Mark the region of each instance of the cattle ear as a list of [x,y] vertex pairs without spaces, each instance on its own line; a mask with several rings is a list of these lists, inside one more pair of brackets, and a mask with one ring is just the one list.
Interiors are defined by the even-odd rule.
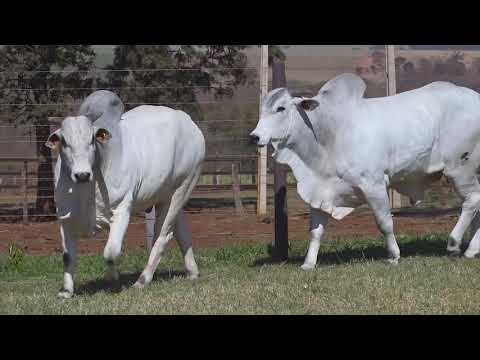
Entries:
[[59,129],[54,132],[50,134],[45,144],[45,146],[53,150],[58,148],[61,142],[61,129]]
[[303,109],[307,111],[311,111],[315,109],[319,104],[317,100],[313,99],[303,99],[299,104]]
[[109,131],[103,128],[100,128],[96,130],[95,134],[96,140],[103,144],[107,143],[110,138],[112,137]]

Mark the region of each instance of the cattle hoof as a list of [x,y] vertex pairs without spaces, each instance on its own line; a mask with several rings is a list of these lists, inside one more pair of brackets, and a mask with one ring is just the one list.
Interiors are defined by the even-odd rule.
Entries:
[[73,297],[73,293],[69,291],[63,290],[62,290],[56,295],[59,297],[65,299],[69,299]]
[[459,256],[461,253],[460,245],[452,240],[450,239],[448,244],[447,245],[447,254],[450,256]]
[[195,280],[198,279],[199,275],[199,273],[191,273],[187,275],[187,279],[191,280]]
[[315,268],[315,264],[308,264],[306,263],[301,266],[302,271],[303,270],[309,272],[309,271],[313,271]]
[[461,255],[461,251],[460,249],[452,250],[447,249],[447,255],[451,257],[459,257]]
[[388,258],[390,259],[386,259],[386,262],[391,265],[398,265],[399,261],[399,258]]
[[120,277],[118,272],[117,271],[113,272],[109,271],[105,274],[104,279],[105,281],[110,282],[115,282],[119,281]]
[[465,250],[464,257],[470,259],[474,259],[478,254],[478,252],[470,251],[467,250],[466,252]]
[[132,285],[132,288],[138,289],[142,289],[145,288],[145,285],[137,281],[137,282]]

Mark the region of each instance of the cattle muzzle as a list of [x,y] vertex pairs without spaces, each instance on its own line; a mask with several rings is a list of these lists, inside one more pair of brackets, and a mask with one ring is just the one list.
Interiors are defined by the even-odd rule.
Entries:
[[78,172],[80,173],[75,173],[74,176],[78,183],[84,183],[90,181],[91,177],[91,174],[88,172]]
[[260,145],[258,144],[260,140],[259,136],[255,135],[250,135],[250,143],[256,145],[260,147],[262,147],[265,145]]

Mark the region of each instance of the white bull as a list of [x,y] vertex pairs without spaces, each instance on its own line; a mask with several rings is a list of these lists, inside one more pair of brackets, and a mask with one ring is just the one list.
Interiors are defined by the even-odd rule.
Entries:
[[[314,98],[294,98],[284,88],[272,90],[264,99],[259,123],[251,134],[260,147],[271,143],[275,150],[273,156],[276,161],[290,166],[297,181],[297,191],[301,197],[311,208],[311,238],[308,251],[302,268],[309,271],[315,267],[321,238],[329,217],[339,220],[350,213],[356,207],[366,202],[373,211],[377,224],[385,239],[389,262],[396,264],[401,256],[394,234],[387,189],[392,188],[409,197],[413,205],[422,200],[425,189],[444,174],[450,181],[463,202],[461,215],[448,240],[447,251],[459,255],[461,239],[480,207],[480,186],[476,174],[480,164],[480,95],[472,90],[445,82],[435,82],[421,88],[387,97],[367,99],[363,97],[366,86],[361,78],[353,74],[343,74],[326,83]],[[474,235],[464,255],[470,259],[480,252],[480,232],[474,223],[472,231]]]
[[81,106],[79,116],[65,118],[60,129],[51,134],[46,144],[51,148],[59,148],[60,154],[55,171],[55,196],[64,254],[64,281],[59,296],[72,297],[74,289],[73,277],[77,260],[77,241],[80,236],[92,236],[97,229],[106,228],[110,229],[104,252],[104,257],[108,266],[107,279],[119,279],[116,264],[131,214],[156,206],[155,235],[156,242],[151,251],[147,265],[133,287],[143,287],[150,283],[163,251],[168,241],[175,235],[185,258],[185,267],[190,278],[198,277],[198,270],[193,254],[191,236],[186,224],[182,208],[188,200],[201,172],[201,167],[205,154],[205,142],[201,132],[186,113],[161,106],[139,106],[125,113],[122,101],[113,93],[103,90],[92,93]]

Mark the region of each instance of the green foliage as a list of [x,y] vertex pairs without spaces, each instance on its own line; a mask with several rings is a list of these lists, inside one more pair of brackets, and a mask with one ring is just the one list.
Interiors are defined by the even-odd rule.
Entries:
[[[92,68],[94,64],[95,54],[90,45],[6,45],[0,51],[0,95],[4,104],[16,104],[2,107],[5,118],[16,124],[23,123],[29,123],[38,125],[46,124],[49,116],[64,116],[66,108],[62,106],[48,105],[57,103],[68,102],[83,98],[85,91],[72,90],[71,88],[92,87],[93,74],[86,72]],[[72,70],[78,70],[84,72],[72,72]]]
[[[246,119],[253,119],[258,113],[258,104],[246,103],[247,98],[238,94],[234,97],[237,88],[254,85],[257,78],[257,70],[248,67],[247,57],[244,51],[249,46],[239,45],[117,45],[114,50],[114,60],[104,78],[99,81],[103,87],[113,88],[124,101],[128,110],[140,103],[161,104],[187,112],[194,120],[200,123],[208,144],[207,152],[212,154],[218,152],[226,153],[243,152],[236,142],[210,141],[214,138],[238,137],[245,135],[238,133]],[[237,120],[224,122],[216,120]],[[120,71],[125,69],[132,69],[133,71]],[[258,94],[255,90],[253,97]],[[248,123],[247,128],[253,124]],[[208,120],[202,125],[203,120]]]
[[10,267],[17,268],[23,263],[25,255],[24,249],[16,244],[14,243],[13,243],[8,246],[8,250],[7,267]]
[[268,45],[268,50],[269,54],[268,59],[268,65],[271,66],[274,60],[275,61],[284,61],[286,60],[286,56],[284,52],[281,47],[282,46],[276,45]]
[[[246,84],[254,78],[256,74],[247,69],[247,58],[243,51],[249,46],[233,45],[182,45],[178,46],[166,45],[117,45],[114,51],[115,55],[113,64],[107,68],[111,70],[103,81],[103,86],[117,88],[121,97],[127,103],[136,103],[140,102],[169,104],[176,103],[175,108],[182,108],[190,113],[194,111],[198,121],[202,118],[202,114],[194,104],[200,94],[212,94],[215,99],[232,97],[235,87]],[[118,71],[124,69],[138,69],[154,71]],[[128,108],[136,106],[132,104]]]
[[[7,45],[0,49],[0,90],[2,118],[15,125],[20,124],[48,125],[48,118],[64,116],[68,113],[73,111],[75,101],[81,100],[89,91],[79,91],[78,88],[91,88],[94,74],[88,72],[94,65],[95,53],[90,45]],[[36,142],[35,143],[40,162],[38,162],[36,210],[40,213],[54,213],[53,190],[51,155],[49,149],[44,146],[50,132],[49,127],[41,126],[35,129]]]

